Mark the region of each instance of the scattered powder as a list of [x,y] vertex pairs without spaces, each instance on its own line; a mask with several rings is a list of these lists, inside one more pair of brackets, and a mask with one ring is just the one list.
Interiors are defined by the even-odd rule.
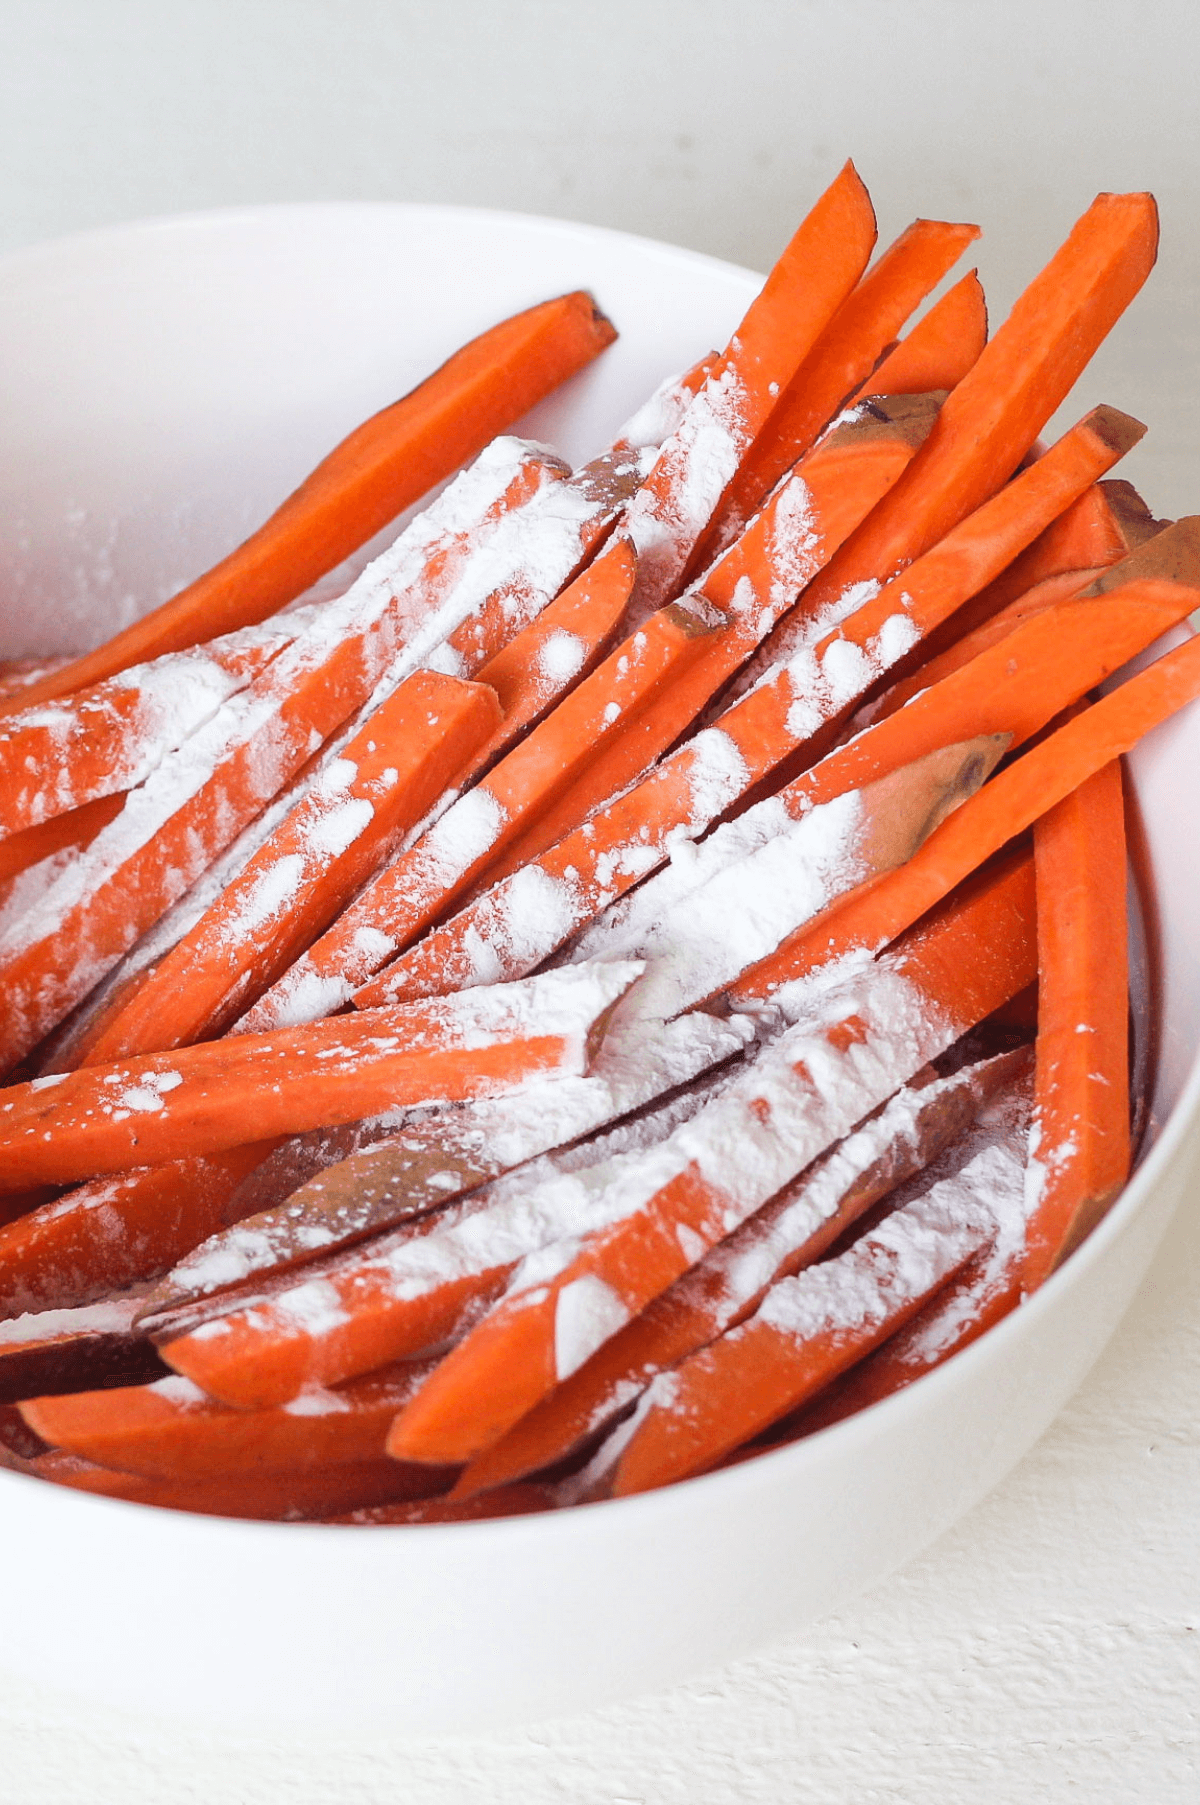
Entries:
[[637,493],[626,514],[624,529],[634,543],[639,562],[637,591],[640,609],[649,614],[674,584],[736,470],[747,442],[745,388],[731,363],[710,376],[663,447],[649,482]]
[[[445,1239],[463,1216],[446,1213],[425,1249],[416,1278],[437,1282],[437,1275],[477,1256],[497,1264],[497,1246],[518,1259],[564,1232],[559,1215],[539,1213],[535,1194],[537,1185],[575,1164],[590,1164],[606,1154],[644,1148],[701,1107],[707,1095],[679,1089],[744,1050],[751,1031],[743,1017],[722,1021],[696,1013],[664,1026],[627,1023],[619,1006],[588,1076],[564,1078],[440,1112],[436,1117],[447,1158],[460,1156],[478,1165],[489,1159],[495,1172],[520,1167],[468,1200],[472,1214],[486,1207],[496,1233],[470,1229]],[[171,1285],[198,1296],[270,1268],[277,1256],[269,1229],[245,1223],[212,1238],[184,1259],[171,1275]],[[385,1262],[395,1249],[394,1277],[403,1276],[408,1240],[379,1241],[375,1250]],[[618,1120],[672,1090],[677,1093],[668,1104],[624,1124]],[[324,1227],[314,1238],[311,1246],[328,1245],[338,1231]],[[549,1163],[539,1164],[539,1157],[570,1144]],[[598,1142],[584,1140],[615,1121]]]
[[24,1345],[62,1336],[89,1334],[127,1334],[143,1300],[139,1297],[106,1300],[81,1307],[35,1311],[0,1322],[0,1346]]
[[420,847],[420,879],[448,888],[459,881],[492,847],[506,822],[508,813],[490,790],[481,785],[463,795],[429,831]]
[[587,653],[586,643],[578,636],[562,628],[556,628],[543,642],[538,654],[538,669],[542,678],[556,690],[571,680],[582,667]]
[[270,920],[283,914],[293,901],[305,869],[305,861],[300,854],[294,853],[277,859],[265,869],[251,887],[241,906],[226,925],[226,938],[235,943],[251,936]]
[[1012,1182],[1011,1160],[998,1148],[986,1148],[960,1172],[894,1212],[839,1257],[818,1264],[773,1286],[753,1322],[764,1323],[803,1342],[824,1334],[861,1332],[884,1327],[905,1306],[929,1294],[962,1264],[989,1244],[996,1235],[996,1218],[988,1200],[996,1189]]
[[335,859],[343,855],[368,828],[375,815],[374,806],[366,797],[350,798],[327,814],[318,816],[310,825],[306,824],[306,841],[310,856],[327,859]]
[[863,869],[857,846],[863,813],[860,793],[851,791],[793,820],[779,797],[768,798],[697,845],[686,863],[675,863],[634,893],[621,911],[601,918],[579,944],[578,957],[635,957],[649,960],[648,974],[638,993],[642,1011],[669,1017],[715,991],[778,946],[784,938],[860,879]]
[[629,1312],[619,1294],[610,1286],[593,1274],[585,1274],[560,1289],[556,1300],[554,1329],[556,1374],[560,1382],[579,1368],[596,1348],[618,1331],[629,1319]]
[[969,1283],[954,1283],[925,1309],[892,1343],[896,1358],[921,1371],[960,1340],[995,1296],[1010,1283],[1016,1265],[1024,1256],[1026,1221],[1026,1153],[1032,1084],[1027,1080],[999,1096],[980,1115],[970,1132],[930,1170],[937,1176],[947,1169],[953,1178],[984,1153],[995,1155],[1000,1162],[992,1166],[988,1186],[979,1193],[993,1216],[993,1238],[985,1259],[973,1269]]
[[352,1407],[349,1400],[333,1391],[314,1386],[303,1391],[282,1407],[287,1414],[300,1417],[347,1413]]
[[212,1401],[204,1391],[192,1381],[181,1375],[172,1374],[152,1383],[149,1388],[154,1394],[173,1404],[183,1407],[210,1407]]
[[681,386],[681,375],[673,375],[665,379],[624,425],[618,434],[616,442],[637,449],[657,449],[677,430],[692,401],[691,391]]
[[274,1307],[284,1319],[292,1323],[306,1335],[315,1338],[329,1334],[349,1320],[335,1288],[321,1278],[310,1278],[284,1291],[275,1301]]

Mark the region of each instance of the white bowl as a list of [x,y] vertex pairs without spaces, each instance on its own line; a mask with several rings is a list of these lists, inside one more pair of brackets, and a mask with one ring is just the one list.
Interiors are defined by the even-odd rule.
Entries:
[[[1177,831],[1200,748],[1200,712],[1161,727],[1132,760],[1154,874],[1162,1009],[1152,1148],[1108,1220],[1035,1298],[960,1356],[899,1395],[798,1445],[665,1491],[551,1516],[462,1525],[364,1530],[213,1520],[106,1501],[0,1471],[0,1545],[9,1550],[2,1660],[11,1670],[105,1701],[249,1729],[383,1727],[429,1735],[580,1709],[672,1682],[831,1610],[905,1561],[960,1517],[1030,1448],[1083,1378],[1129,1303],[1195,1164],[1200,1026],[1200,839]],[[500,316],[567,288],[589,286],[622,330],[619,343],[528,423],[575,459],[594,451],[659,378],[725,338],[760,278],[726,264],[621,234],[523,217],[436,208],[345,205],[238,211],[115,229],[18,254],[0,263],[0,515],[3,519],[0,652],[71,649],[98,638],[202,568],[254,524],[349,427],[409,387],[459,343]]]

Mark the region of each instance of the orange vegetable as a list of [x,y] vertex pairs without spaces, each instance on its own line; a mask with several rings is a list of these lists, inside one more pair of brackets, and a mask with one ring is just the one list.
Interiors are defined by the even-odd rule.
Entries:
[[945,402],[934,431],[905,477],[813,583],[807,599],[813,608],[826,604],[859,580],[886,579],[929,548],[1008,480],[1103,338],[1144,283],[1155,260],[1158,239],[1157,210],[1149,194],[1100,195],[1075,226],[1064,244],[1016,303],[1010,315]]
[[0,1312],[7,1314],[75,1307],[157,1276],[226,1222],[225,1207],[245,1176],[268,1156],[276,1142],[266,1140],[202,1158],[187,1158],[135,1169],[90,1182],[0,1229]]
[[310,1410],[235,1411],[211,1401],[179,1379],[28,1399],[21,1407],[22,1419],[48,1444],[116,1471],[179,1482],[202,1481],[224,1474],[284,1474],[380,1458],[390,1422],[429,1370],[429,1362],[410,1362],[388,1367],[333,1392],[313,1397]]
[[86,1048],[85,1063],[94,1067],[189,1043],[220,1033],[341,911],[401,836],[421,819],[495,731],[501,713],[491,689],[427,671],[416,671],[368,718],[323,779],[319,779],[195,926],[140,984],[130,1002]]
[[[398,1459],[466,1461],[504,1434],[563,1379],[811,1160],[955,1038],[1030,981],[1035,964],[1028,860],[970,897],[875,968],[874,982],[850,988],[850,1005],[834,990],[790,1033],[775,1041],[739,1081],[708,1107],[725,1145],[736,1121],[756,1157],[741,1164],[735,1194],[703,1162],[705,1111],[688,1125],[668,1163],[661,1149],[642,1177],[636,1165],[625,1180],[627,1207],[613,1206],[613,1220],[567,1245],[579,1250],[556,1270],[530,1272],[439,1364],[395,1422],[387,1447]],[[832,1052],[844,1054],[853,1046],[856,1056],[836,1088],[813,1079]],[[914,998],[916,1022],[910,1022],[900,994]],[[161,1351],[175,1365],[178,1343]]]
[[976,363],[986,344],[988,324],[986,302],[976,271],[971,271],[949,290],[893,349],[886,354],[857,392],[855,398],[953,389]]
[[409,1008],[372,1012],[260,1036],[240,1036],[8,1087],[0,1110],[0,1192],[40,1182],[66,1183],[90,1175],[238,1147],[249,1123],[265,1138],[407,1105],[502,1092],[540,1073],[581,1072],[599,1023],[636,975],[636,968],[615,964],[592,972],[553,973],[522,986]]
[[1124,805],[1120,766],[1115,762],[1101,768],[1040,818],[1033,830],[1038,900],[1039,989],[1035,1107],[1031,1143],[1024,1290],[1033,1291],[1095,1226],[1125,1183],[1132,1155],[1128,1071],[1128,993]]
[[1162,657],[1054,733],[1002,772],[943,824],[905,866],[833,907],[828,915],[783,944],[775,955],[748,970],[728,992],[730,1002],[766,995],[777,987],[854,948],[884,946],[994,853],[1075,788],[1200,693],[1200,636]]
[[631,506],[626,525],[639,556],[638,604],[646,614],[673,595],[729,481],[786,387],[864,271],[877,236],[871,201],[852,164],[848,162],[797,229],[672,438],[667,441],[643,488]]
[[124,795],[107,795],[80,807],[54,816],[37,825],[0,839],[0,884],[59,852],[74,849],[83,850],[124,807]]
[[443,1489],[447,1480],[441,1472],[382,1459],[297,1469],[282,1473],[216,1475],[210,1478],[177,1480],[120,1473],[72,1455],[51,1451],[21,1464],[20,1470],[53,1483],[101,1496],[168,1509],[225,1517],[282,1522],[335,1520],[353,1511],[424,1498]]
[[[708,550],[695,557],[698,567],[708,562],[716,548],[730,544],[765,500],[781,477],[812,447],[818,435],[850,395],[868,378],[894,335],[979,233],[977,226],[918,219],[881,256],[844,301],[779,398],[729,486],[703,543]],[[923,389],[939,389],[951,385],[929,382]]]

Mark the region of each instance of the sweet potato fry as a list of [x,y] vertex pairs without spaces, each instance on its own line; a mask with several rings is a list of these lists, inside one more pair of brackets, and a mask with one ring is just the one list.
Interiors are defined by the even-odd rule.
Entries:
[[190,933],[158,964],[123,1010],[88,1046],[83,1064],[101,1065],[194,1042],[220,1033],[340,912],[400,837],[415,825],[494,733],[500,719],[499,703],[490,688],[426,671],[416,671],[373,713],[331,766]]
[[208,1479],[180,1480],[124,1474],[69,1454],[54,1451],[22,1464],[22,1470],[42,1479],[74,1489],[128,1502],[220,1517],[286,1522],[337,1520],[353,1511],[410,1501],[435,1495],[446,1486],[445,1474],[435,1469],[382,1459],[263,1474],[220,1474]]
[[1125,480],[1109,478],[1090,487],[1048,527],[960,613],[961,631],[971,628],[1028,592],[1034,585],[1067,572],[1112,566],[1173,523],[1155,520],[1135,488]]
[[91,1174],[233,1148],[242,1142],[248,1119],[263,1137],[360,1117],[376,1109],[504,1092],[535,1076],[583,1072],[603,1033],[605,1017],[639,974],[640,966],[615,965],[587,970],[579,966],[516,986],[396,1011],[365,1012],[353,1018],[207,1043],[9,1087],[0,1108],[0,1192],[40,1182],[68,1183]]
[[[732,542],[788,469],[814,445],[818,435],[842,405],[868,378],[900,328],[979,233],[977,226],[918,219],[883,253],[842,304],[778,400],[730,484],[702,544],[708,550],[694,561],[701,568],[719,549]],[[952,385],[929,381],[922,389],[942,389]]]
[[638,604],[646,615],[670,598],[738,465],[771,412],[781,389],[788,384],[864,271],[876,239],[875,211],[852,163],[847,163],[795,232],[680,425],[665,445],[644,487],[630,507],[625,525],[639,556]]
[[[975,891],[895,954],[827,992],[718,1099],[661,1145],[654,1159],[620,1169],[593,1168],[595,1227],[519,1271],[506,1297],[443,1360],[395,1422],[387,1447],[399,1459],[467,1461],[498,1438],[701,1257],[969,1026],[1027,983],[1034,963],[1028,863]],[[183,1343],[161,1350],[175,1366]],[[198,1366],[195,1346],[186,1348],[188,1369]],[[213,1352],[205,1344],[199,1359],[207,1366]]]
[[1132,1154],[1129,1105],[1127,924],[1124,806],[1120,765],[1106,765],[1040,818],[1033,831],[1038,892],[1039,990],[1035,1107],[1027,1182],[1029,1211],[1023,1286],[1032,1292],[1097,1224],[1126,1181]]
[[454,1486],[454,1497],[465,1497],[564,1461],[627,1409],[651,1379],[725,1332],[757,1307],[769,1285],[813,1263],[880,1199],[927,1165],[968,1127],[975,1112],[1005,1081],[1020,1053],[1001,1056],[940,1080],[903,1087],[884,1108],[803,1173],[616,1334],[507,1433],[468,1464]]
[[833,907],[827,919],[803,930],[774,955],[748,971],[726,992],[729,1002],[770,994],[778,984],[788,982],[851,950],[882,947],[927,910],[966,876],[1102,767],[1136,744],[1145,734],[1200,693],[1200,636],[1164,655],[1023,755],[945,822],[903,868]]
[[77,1393],[103,1387],[134,1385],[159,1377],[165,1369],[148,1338],[134,1333],[131,1326],[141,1300],[123,1297],[81,1309],[50,1311],[0,1322],[0,1402],[9,1403],[45,1394]]
[[[430,1369],[428,1362],[398,1363],[333,1391],[308,1393],[299,1408],[239,1412],[214,1403],[188,1381],[173,1375],[152,1383],[32,1398],[22,1406],[22,1418],[47,1444],[116,1471],[177,1482],[204,1481],[223,1474],[286,1474],[380,1458],[390,1422]],[[445,1485],[455,1476],[447,1471]]]
[[[864,650],[888,635],[894,652],[890,662],[904,667],[920,656],[920,645],[1011,561],[1012,556],[1145,435],[1142,424],[1106,405],[1091,411],[1042,456],[961,521],[876,593],[866,595],[845,620],[828,633],[812,654],[818,669],[834,658],[846,662],[847,654],[838,648],[843,639]],[[808,626],[808,599],[793,621],[775,630],[743,673],[738,686],[744,688],[758,681],[780,659],[792,656]],[[864,695],[877,672],[871,668],[858,674],[857,695]],[[842,679],[842,688],[849,688],[849,672]]]
[[306,615],[291,615],[131,669],[53,705],[42,704],[0,717],[0,834],[6,837],[38,826],[51,818],[141,783],[164,757],[206,721],[225,700],[247,686],[303,629]]
[[135,1169],[83,1185],[0,1229],[0,1314],[75,1308],[157,1277],[225,1222],[227,1203],[247,1174],[270,1155],[275,1141],[249,1144],[218,1154]]
[[42,823],[0,840],[0,884],[61,852],[84,849],[124,806],[124,795],[113,794],[50,818]]
[[1008,480],[1097,347],[1145,281],[1156,257],[1158,234],[1156,205],[1148,194],[1099,195],[1040,275],[1031,283],[972,368],[952,392],[927,443],[903,479],[813,583],[807,599],[813,608],[825,606],[861,580],[886,580],[934,544]]
[[603,917],[572,951],[575,959],[635,958],[648,964],[632,1006],[645,1017],[669,1019],[713,992],[810,918],[827,909],[835,897],[903,865],[939,823],[979,789],[1008,748],[1008,735],[993,735],[939,748],[855,791],[791,814],[771,797],[719,829],[684,862],[667,867]]
[[976,271],[971,271],[952,287],[882,360],[856,393],[856,398],[953,389],[976,363],[986,344],[988,324],[986,301]]
[[995,1192],[1020,1183],[1019,1164],[999,1147],[984,1152],[957,1176],[892,1214],[839,1256],[777,1283],[755,1315],[653,1382],[618,1461],[611,1485],[614,1495],[627,1495],[700,1472],[821,1388],[892,1333],[996,1235]]

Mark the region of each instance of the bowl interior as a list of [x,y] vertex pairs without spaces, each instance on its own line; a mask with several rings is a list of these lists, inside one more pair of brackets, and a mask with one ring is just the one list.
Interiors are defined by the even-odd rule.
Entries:
[[[253,1689],[253,1720],[361,1710],[413,1728],[450,1728],[581,1705],[670,1678],[752,1644],[781,1623],[830,1606],[913,1552],[977,1497],[1038,1435],[1058,1403],[1021,1401],[1019,1380],[1059,1348],[1063,1400],[1114,1326],[1165,1222],[1166,1173],[1181,1159],[1198,1106],[1195,1051],[1200,1034],[1200,837],[1178,830],[1190,804],[1188,774],[1200,756],[1200,721],[1184,714],[1154,734],[1132,759],[1144,860],[1153,873],[1148,929],[1160,1020],[1148,1157],[1112,1216],[1036,1301],[950,1367],[859,1420],[762,1461],[648,1498],[533,1522],[377,1533],[351,1554],[345,1532],[201,1521],[60,1493],[0,1473],[0,1515],[53,1554],[63,1609],[111,1628],[121,1611],[120,1562],[168,1574],[193,1627],[194,1672],[209,1649],[201,1707],[236,1717]],[[175,591],[248,532],[349,428],[412,386],[460,343],[504,315],[568,288],[589,287],[622,333],[613,349],[521,425],[577,461],[596,451],[661,378],[725,339],[760,279],[749,272],[645,240],[549,221],[452,209],[353,205],[248,210],[120,228],[21,253],[0,263],[0,518],[0,656],[81,650]],[[94,1693],[157,1698],[153,1657],[130,1631],[105,1675],[39,1626],[52,1604],[43,1570],[15,1660]],[[382,1638],[370,1604],[381,1576],[424,1617],[428,1633],[419,1665]],[[229,1646],[227,1609],[248,1588],[277,1607],[254,1661]],[[325,1628],[320,1650],[304,1649],[304,1617],[285,1607],[302,1547]],[[989,1398],[1005,1424],[972,1454],[972,1424]],[[698,1561],[721,1574],[706,1602],[689,1603]],[[960,1483],[947,1483],[938,1451],[957,1435]],[[502,1607],[522,1654],[487,1634]],[[821,1541],[820,1524],[839,1523],[835,1553]],[[603,1626],[583,1646],[578,1617]],[[787,1551],[785,1584],[771,1544]],[[263,1682],[264,1651],[280,1677]],[[357,1617],[342,1593],[362,1594]]]

